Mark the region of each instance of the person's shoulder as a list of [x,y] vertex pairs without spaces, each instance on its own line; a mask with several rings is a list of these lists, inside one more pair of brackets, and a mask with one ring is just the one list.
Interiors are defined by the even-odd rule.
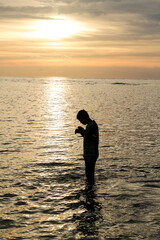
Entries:
[[98,126],[95,120],[92,120],[92,128],[98,128]]
[[92,124],[96,126],[98,126],[98,125],[95,120],[92,120]]

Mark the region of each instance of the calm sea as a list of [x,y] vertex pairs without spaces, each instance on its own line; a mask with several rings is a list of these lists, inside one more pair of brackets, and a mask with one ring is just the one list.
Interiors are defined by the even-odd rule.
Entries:
[[[0,239],[6,240],[49,239],[74,239],[93,239],[97,240],[110,239],[115,240],[120,239],[125,240],[159,240],[160,232],[159,224],[160,220],[160,123],[160,81],[152,80],[85,79],[53,78],[0,78],[0,122],[1,126],[0,137],[0,205],[1,209],[0,224]],[[80,124],[76,119],[76,114],[81,109],[86,109],[99,126],[100,138],[100,155],[96,165],[95,182],[94,186],[87,186],[84,175],[84,163],[82,155],[82,138],[74,134],[75,128]]]

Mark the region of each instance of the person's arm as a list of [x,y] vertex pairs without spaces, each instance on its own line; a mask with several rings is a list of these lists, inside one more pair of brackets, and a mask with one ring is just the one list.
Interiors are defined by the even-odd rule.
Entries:
[[84,135],[86,131],[85,129],[79,126],[75,131],[75,134],[80,133],[84,138]]
[[75,133],[79,133],[84,137],[86,134],[87,138],[88,138],[93,141],[96,141],[98,137],[98,127],[95,123],[93,126],[91,126],[89,131],[87,131],[83,128],[82,127],[78,127],[75,131]]

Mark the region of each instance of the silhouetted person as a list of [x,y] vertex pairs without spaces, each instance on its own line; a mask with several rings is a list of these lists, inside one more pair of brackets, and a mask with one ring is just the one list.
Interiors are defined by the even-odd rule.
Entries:
[[99,153],[98,149],[99,141],[99,135],[98,126],[96,122],[89,117],[88,113],[84,110],[80,110],[77,115],[77,118],[82,124],[87,125],[85,129],[79,126],[75,131],[75,133],[80,133],[82,136],[84,140],[83,143],[83,154],[85,162],[85,171],[87,179],[90,182],[94,182],[94,173],[96,161],[98,157]]

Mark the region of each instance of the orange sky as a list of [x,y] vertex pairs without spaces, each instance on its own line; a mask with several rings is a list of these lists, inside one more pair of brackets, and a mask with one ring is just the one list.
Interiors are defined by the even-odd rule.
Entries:
[[28,1],[20,0],[4,0],[0,0],[0,27],[1,31],[0,40],[0,76],[61,76],[72,77],[137,78],[143,78],[160,79],[160,33],[159,29],[160,19],[159,8],[160,10],[160,4],[159,0],[137,0],[133,1],[119,0],[83,0],[79,1],[67,0],[58,1],[48,0],[32,0]]

